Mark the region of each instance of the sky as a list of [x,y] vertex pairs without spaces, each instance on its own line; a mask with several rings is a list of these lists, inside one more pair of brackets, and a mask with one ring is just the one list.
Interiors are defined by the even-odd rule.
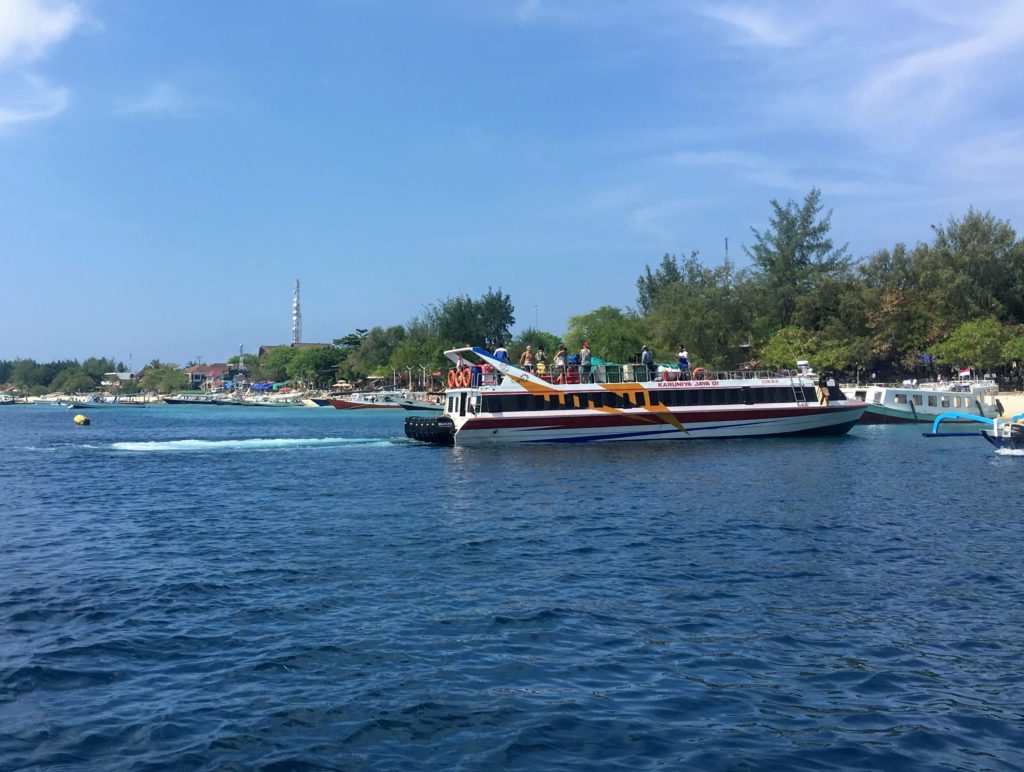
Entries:
[[768,227],[772,200],[800,202],[816,186],[832,216],[832,238],[856,256],[931,239],[931,228],[974,207],[1024,228],[1024,2],[923,0],[700,2],[657,0],[185,0],[143,3],[118,0],[0,0],[0,359],[113,357],[137,368],[151,360],[212,362],[290,340],[294,280],[302,282],[303,342],[328,342],[359,328],[405,324],[430,305],[455,295],[478,297],[492,287],[511,294],[519,331],[531,325],[561,335],[572,317],[606,305],[635,308],[637,276],[667,253],[683,256],[696,249],[707,266],[729,259],[744,267],[755,229]]

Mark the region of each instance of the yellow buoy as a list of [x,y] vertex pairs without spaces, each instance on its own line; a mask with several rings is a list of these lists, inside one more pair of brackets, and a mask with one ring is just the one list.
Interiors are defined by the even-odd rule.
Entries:
[[83,426],[90,424],[90,420],[86,415],[79,414],[74,417],[73,421],[76,425]]

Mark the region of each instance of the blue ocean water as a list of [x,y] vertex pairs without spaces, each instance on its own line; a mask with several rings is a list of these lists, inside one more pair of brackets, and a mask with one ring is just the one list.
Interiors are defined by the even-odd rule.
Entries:
[[924,439],[921,427],[858,426],[847,437],[664,444],[471,449],[420,446],[403,438],[403,412],[179,407],[92,411],[92,426],[75,427],[68,411],[44,405],[0,408],[0,768],[127,769],[795,769],[1024,769],[1024,528],[1018,498],[1024,458],[998,454],[979,438]]

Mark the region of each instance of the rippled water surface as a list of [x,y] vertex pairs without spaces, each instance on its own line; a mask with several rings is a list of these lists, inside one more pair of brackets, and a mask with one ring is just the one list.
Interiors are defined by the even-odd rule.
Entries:
[[93,411],[91,427],[75,427],[68,411],[48,406],[0,407],[0,768],[134,769],[309,768],[353,769],[766,768],[793,769],[1024,768],[1024,529],[1019,498],[1024,458],[996,454],[980,438],[924,439],[920,427],[858,427],[842,438],[485,449],[435,448],[405,441],[401,416],[388,412],[178,406]]

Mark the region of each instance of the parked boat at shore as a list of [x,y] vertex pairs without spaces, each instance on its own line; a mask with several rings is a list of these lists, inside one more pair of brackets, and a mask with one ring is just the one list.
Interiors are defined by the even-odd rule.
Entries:
[[81,398],[73,398],[57,402],[71,409],[124,408],[138,408],[147,407],[147,402],[136,398],[141,395],[121,395],[105,396],[101,394],[91,394]]
[[[917,383],[914,379],[899,384],[885,383],[852,387],[853,397],[868,404],[860,423],[871,424],[886,423],[931,422],[940,415],[952,412],[971,413],[990,419],[1000,415],[1002,407],[997,398],[999,391],[995,381],[984,380]],[[962,422],[966,419],[955,419]]]
[[410,392],[408,396],[400,401],[400,406],[407,411],[426,411],[441,412],[444,408],[444,395],[440,394],[433,394],[425,392]]
[[164,397],[163,402],[167,404],[178,405],[178,404],[197,405],[216,405],[222,402],[222,400],[218,400],[217,397],[209,393],[190,393],[184,392],[172,397]]
[[329,402],[334,408],[342,410],[357,409],[401,409],[403,400],[409,400],[409,393],[404,390],[391,390],[387,391],[363,392],[355,392],[340,396],[329,398]]
[[712,373],[696,367],[690,380],[679,380],[679,371],[661,368],[655,381],[649,369],[640,365],[604,365],[593,374],[570,365],[564,372],[530,373],[499,360],[483,349],[468,346],[444,352],[454,364],[443,413],[439,418],[406,417],[405,432],[412,439],[439,444],[473,445],[524,442],[585,442],[623,440],[665,440],[843,434],[856,424],[866,409],[865,403],[847,398],[837,387],[829,387],[826,403],[819,405],[819,392],[812,378],[800,373],[783,375],[749,371]]

